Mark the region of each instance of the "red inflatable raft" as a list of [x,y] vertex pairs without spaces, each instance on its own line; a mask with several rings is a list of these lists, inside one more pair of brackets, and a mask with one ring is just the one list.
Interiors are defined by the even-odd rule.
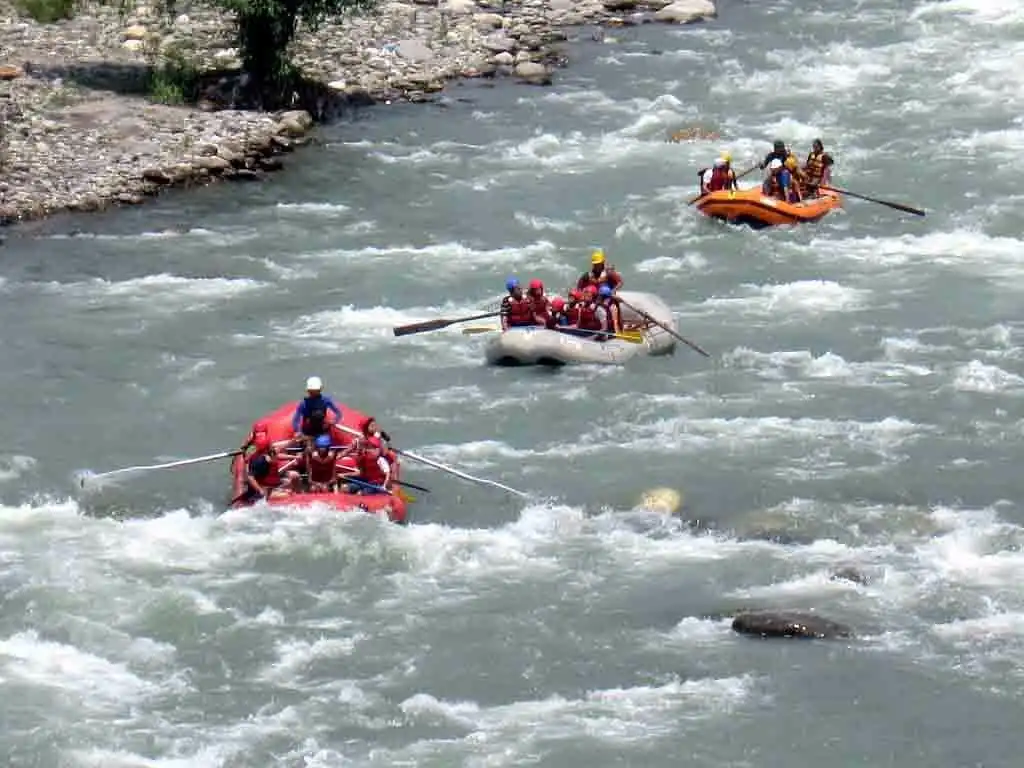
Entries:
[[[385,513],[392,522],[405,523],[407,514],[406,502],[397,489],[390,494],[377,493],[355,494],[340,492],[275,492],[265,503],[274,506],[310,505],[314,504],[327,505],[338,511],[364,511],[374,514]],[[273,442],[289,440],[294,436],[291,420],[299,401],[284,404],[258,421],[267,423],[269,437]],[[240,499],[246,487],[245,468],[247,457],[239,455],[232,460],[231,470],[233,479],[231,507],[251,506],[253,502]],[[342,425],[360,434],[367,415],[344,405],[338,404],[343,414]],[[331,427],[333,445],[350,445],[355,438],[351,433],[344,431],[332,422]],[[400,466],[397,456],[389,454],[388,458],[392,460],[392,477],[397,480],[400,476]],[[338,462],[339,469],[352,470],[355,462],[350,456]],[[279,466],[291,460],[296,454],[287,454],[282,451],[278,459]]]

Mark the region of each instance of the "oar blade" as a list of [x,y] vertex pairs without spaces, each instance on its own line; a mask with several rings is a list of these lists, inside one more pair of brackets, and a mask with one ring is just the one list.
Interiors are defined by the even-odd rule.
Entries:
[[492,332],[496,332],[502,329],[497,327],[479,326],[471,326],[462,329],[462,333],[465,335],[474,335]]
[[400,326],[394,327],[393,332],[396,337],[443,329],[458,321],[453,321],[445,319],[437,319]]

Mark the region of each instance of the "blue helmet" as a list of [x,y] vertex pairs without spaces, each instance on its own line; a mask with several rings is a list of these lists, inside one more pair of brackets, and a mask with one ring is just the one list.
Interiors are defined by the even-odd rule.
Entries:
[[321,449],[330,449],[332,442],[331,437],[325,434],[317,437],[315,443],[316,448]]
[[519,286],[519,281],[514,277],[509,277],[506,282],[506,289],[510,292]]
[[607,297],[612,295],[612,290],[609,285],[603,283],[600,287],[598,292],[601,297]]

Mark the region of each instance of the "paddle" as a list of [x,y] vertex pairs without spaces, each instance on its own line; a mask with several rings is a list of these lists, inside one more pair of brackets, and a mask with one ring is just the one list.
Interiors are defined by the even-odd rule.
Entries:
[[[588,331],[587,334],[593,334],[610,336],[633,343],[643,343],[644,340],[642,334],[638,331],[624,331],[618,334],[606,331]],[[464,334],[469,335],[500,331],[503,329],[492,327],[475,326],[461,330]],[[559,332],[566,332],[564,329]],[[557,328],[550,330],[560,330]]]
[[239,449],[188,459],[152,465],[140,465],[127,467],[82,477],[79,485],[84,488],[87,480],[92,480],[124,473],[153,470],[168,469],[202,463],[235,456],[243,452]]
[[[758,165],[753,166],[742,172],[736,176],[737,181],[743,178],[748,175],[752,172],[760,167],[759,163]],[[702,193],[687,201],[687,205],[691,205],[706,195]]]
[[402,326],[394,327],[393,332],[395,336],[403,336],[430,331],[439,330],[458,323],[487,318],[496,317],[500,315],[501,311],[497,311],[465,317],[452,319],[440,319],[420,322]]
[[710,357],[710,354],[697,345],[679,334],[647,313],[619,297],[619,301],[625,306],[631,309],[646,320],[658,326],[677,339],[681,341],[699,353],[706,357]]
[[[523,498],[528,498],[527,494],[497,482],[473,476],[414,453],[394,448],[393,450],[398,454],[471,482],[495,487]],[[364,437],[363,433],[348,427],[340,426],[341,430],[358,437]]]
[[886,206],[904,212],[923,217],[926,215],[925,211],[914,207],[861,194],[828,185],[808,185],[821,190],[833,191],[840,194]]

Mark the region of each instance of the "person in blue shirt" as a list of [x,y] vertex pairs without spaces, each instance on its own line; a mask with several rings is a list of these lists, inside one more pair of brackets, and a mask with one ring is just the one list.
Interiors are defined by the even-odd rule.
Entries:
[[335,414],[337,422],[341,423],[343,416],[342,412],[330,397],[322,393],[322,382],[319,377],[313,376],[307,379],[306,385],[307,395],[297,406],[292,419],[292,426],[297,438],[306,444],[330,429],[326,421],[327,410]]

